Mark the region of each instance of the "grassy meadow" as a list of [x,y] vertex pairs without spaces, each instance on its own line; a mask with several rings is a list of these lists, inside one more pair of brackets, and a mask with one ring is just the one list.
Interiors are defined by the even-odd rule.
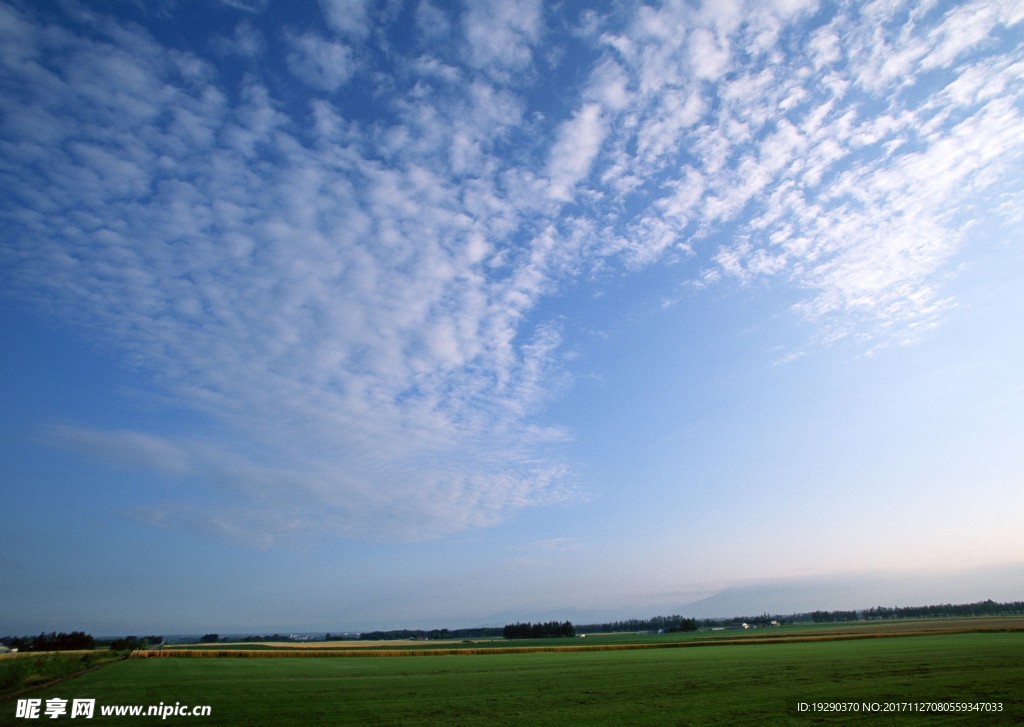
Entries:
[[0,657],[0,701],[6,696],[106,665],[122,657],[116,653],[101,650],[85,651],[6,654]]
[[[728,644],[705,641],[707,648],[686,648],[702,637],[689,635],[668,648],[657,648],[652,635],[635,636],[648,647],[599,650],[452,652],[446,648],[415,658],[366,651],[360,659],[342,654],[296,658],[217,658],[186,656],[127,659],[24,696],[97,699],[96,716],[87,724],[302,725],[584,725],[889,724],[1018,724],[1024,722],[1024,631],[937,632],[888,638],[833,639],[822,629],[803,642],[772,634]],[[1003,713],[905,714],[797,713],[798,702],[894,702],[1003,702]],[[99,707],[105,704],[161,704],[211,705],[212,715],[192,718],[101,717]],[[30,724],[15,718],[15,701],[0,702],[0,725]],[[628,646],[625,636],[607,640],[607,646]]]

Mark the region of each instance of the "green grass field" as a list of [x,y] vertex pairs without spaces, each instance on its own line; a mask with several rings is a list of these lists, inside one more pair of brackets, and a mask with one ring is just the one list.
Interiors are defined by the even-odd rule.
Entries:
[[[125,660],[21,697],[96,698],[97,710],[93,720],[62,718],[29,721],[15,718],[15,701],[0,702],[0,726],[37,723],[245,725],[495,725],[910,724],[1018,724],[1024,722],[1024,632],[920,635],[890,638],[602,651],[512,653],[408,657],[392,656],[281,658],[165,658]],[[1002,713],[906,714],[797,713],[798,702],[925,702],[1002,702]],[[211,705],[210,717],[101,717],[101,705],[162,704]]]
[[85,671],[103,666],[122,657],[116,653],[100,650],[93,651],[55,652],[33,654],[7,655],[0,659],[0,699],[11,693],[18,692]]

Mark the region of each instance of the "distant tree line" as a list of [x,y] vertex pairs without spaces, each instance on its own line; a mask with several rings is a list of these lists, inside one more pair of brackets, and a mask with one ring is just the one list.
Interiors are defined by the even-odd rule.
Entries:
[[997,603],[990,599],[975,603],[953,605],[949,604],[912,607],[876,607],[862,611],[862,618],[866,620],[905,618],[924,618],[958,616],[990,616],[1016,614],[1024,612],[1024,601]]
[[846,611],[842,610],[830,611],[822,611],[818,610],[810,613],[811,620],[815,623],[822,623],[845,622],[857,621],[861,619],[857,611]]
[[723,628],[736,627],[744,623],[750,626],[765,627],[775,625],[785,625],[803,621],[811,621],[811,614],[771,615],[764,614],[759,616],[738,616],[726,619],[705,618],[698,621],[699,628]]
[[81,631],[67,633],[61,632],[41,633],[37,636],[12,637],[8,636],[0,639],[0,643],[20,651],[49,651],[86,650],[95,649],[96,643],[94,637]]
[[[497,637],[502,635],[502,629],[498,627],[479,627],[449,630],[445,628],[428,630],[405,629],[382,631],[361,632],[358,638],[362,640],[414,640],[419,639],[428,640],[451,640],[456,639]],[[351,637],[345,636],[332,637],[329,633],[326,640],[347,640]]]
[[552,621],[544,623],[518,623],[505,625],[501,635],[507,639],[546,638],[571,637],[576,636],[576,629],[570,621],[561,622]]
[[234,641],[242,643],[277,642],[300,642],[305,639],[297,639],[290,635],[275,634],[268,635],[254,635],[233,639]]
[[581,625],[575,628],[580,633],[604,633],[654,631],[675,632],[696,631],[698,627],[697,621],[691,618],[687,618],[677,615],[658,616],[647,619],[630,619],[605,623]]
[[699,628],[725,628],[738,627],[743,624],[756,627],[765,627],[791,624],[795,622],[804,622],[812,620],[810,614],[771,615],[766,613],[756,616],[737,616],[729,618],[705,618],[697,621]]
[[132,651],[162,644],[164,640],[163,636],[154,635],[138,637],[133,635],[129,635],[121,638],[110,641],[109,648],[114,651]]
[[703,628],[724,628],[735,627],[743,623],[753,626],[770,626],[773,622],[784,625],[803,622],[826,623],[836,623],[863,620],[984,616],[1012,615],[1024,613],[1024,602],[1018,601],[1001,603],[988,600],[980,602],[967,604],[950,604],[908,607],[879,607],[863,610],[835,610],[831,611],[819,610],[810,612],[781,615],[740,616],[724,619],[705,618],[698,621],[699,626]]
[[1001,603],[990,600],[967,604],[947,604],[906,607],[877,607],[858,611],[854,610],[816,611],[805,614],[797,614],[786,617],[786,622],[811,620],[816,623],[833,623],[866,620],[986,616],[1008,615],[1024,613],[1024,601],[1017,601]]

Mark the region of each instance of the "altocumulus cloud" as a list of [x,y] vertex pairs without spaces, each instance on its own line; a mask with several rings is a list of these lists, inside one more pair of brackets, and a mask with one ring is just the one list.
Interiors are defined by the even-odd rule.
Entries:
[[[912,338],[935,323],[952,300],[941,283],[978,214],[1019,208],[1024,131],[1019,3],[978,1],[955,5],[899,1],[823,7],[813,2],[666,3],[563,17],[539,2],[476,2],[460,13],[424,1],[404,15],[372,3],[323,3],[319,27],[258,23],[268,4],[231,2],[237,15],[218,37],[175,46],[146,25],[107,17],[98,6],[69,3],[54,11],[27,4],[1,5],[3,283],[11,291],[111,343],[161,387],[217,424],[187,437],[66,425],[49,435],[102,457],[137,451],[132,462],[215,493],[219,506],[183,499],[150,503],[133,514],[148,523],[209,530],[264,543],[295,532],[406,539],[428,538],[496,523],[516,509],[568,500],[578,495],[559,448],[570,433],[537,422],[551,395],[566,379],[557,320],[538,317],[538,303],[569,280],[618,265],[630,269],[689,257],[693,284],[722,285],[760,280],[796,290],[794,312],[820,324],[823,340],[856,335],[876,346]],[[537,89],[561,82],[558,104]],[[986,208],[985,195],[997,184],[1004,197]]]

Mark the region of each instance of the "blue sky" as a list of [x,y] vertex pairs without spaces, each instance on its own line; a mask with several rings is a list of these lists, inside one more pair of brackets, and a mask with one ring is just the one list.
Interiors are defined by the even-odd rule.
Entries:
[[0,474],[5,500],[0,531],[1,633],[81,628],[99,633],[458,626],[549,616],[707,615],[1024,597],[1024,304],[1024,11],[1018,2],[749,2],[583,3],[326,0],[302,5],[256,0],[78,3],[0,3],[0,363]]

